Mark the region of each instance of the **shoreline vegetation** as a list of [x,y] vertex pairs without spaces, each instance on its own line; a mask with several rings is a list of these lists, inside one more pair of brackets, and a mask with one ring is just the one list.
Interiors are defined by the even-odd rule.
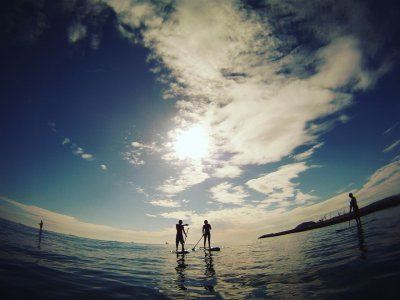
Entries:
[[[278,236],[295,233],[311,230],[328,226],[348,221],[354,219],[354,213],[347,213],[342,215],[336,216],[329,219],[323,220],[316,222],[312,221],[304,222],[292,229],[275,233],[266,234],[259,237],[258,239],[273,237]],[[359,216],[361,217],[377,211],[400,205],[400,194],[391,196],[375,202],[359,209]]]

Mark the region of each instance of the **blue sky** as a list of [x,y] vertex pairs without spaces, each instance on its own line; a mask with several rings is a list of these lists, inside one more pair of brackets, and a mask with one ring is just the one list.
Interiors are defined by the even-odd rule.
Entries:
[[160,243],[174,241],[174,225],[180,218],[191,225],[189,242],[195,243],[200,236],[203,220],[207,218],[213,227],[213,238],[217,243],[248,242],[267,232],[291,228],[301,222],[320,218],[348,208],[348,192],[354,192],[361,206],[400,192],[400,157],[399,28],[395,1],[259,1],[136,1],[120,0],[98,1],[20,1],[5,2],[0,26],[1,94],[0,216],[35,227],[42,218],[46,229],[89,237],[115,240]]

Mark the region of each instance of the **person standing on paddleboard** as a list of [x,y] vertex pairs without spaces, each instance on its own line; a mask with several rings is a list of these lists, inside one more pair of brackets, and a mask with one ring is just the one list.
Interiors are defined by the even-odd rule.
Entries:
[[188,224],[181,224],[184,222],[181,220],[179,220],[179,222],[176,226],[177,233],[176,234],[176,251],[178,251],[178,246],[180,242],[182,246],[182,252],[186,251],[185,250],[184,247],[185,241],[183,237],[183,233],[184,234],[186,238],[187,235],[185,231],[184,226],[188,226]]
[[210,244],[211,232],[210,234],[211,229],[212,229],[210,224],[209,224],[207,220],[204,220],[204,223],[202,231],[203,232],[204,240],[204,248],[206,248],[206,239],[208,239],[208,244],[209,248],[211,248]]
[[359,210],[356,198],[354,197],[352,193],[349,193],[350,201],[350,209],[349,214],[350,212],[351,214],[352,210],[358,226],[359,224],[360,226],[361,222],[359,212]]

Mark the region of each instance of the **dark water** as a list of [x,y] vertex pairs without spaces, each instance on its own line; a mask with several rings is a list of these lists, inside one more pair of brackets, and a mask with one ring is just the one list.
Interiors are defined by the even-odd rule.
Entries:
[[260,240],[249,245],[235,246],[223,245],[222,251],[209,254],[199,250],[184,256],[175,256],[170,245],[147,245],[91,240],[44,231],[40,238],[38,230],[0,219],[0,281],[1,299],[196,299],[200,298],[229,299],[400,299],[400,207],[364,216],[362,229],[344,223],[308,232]]

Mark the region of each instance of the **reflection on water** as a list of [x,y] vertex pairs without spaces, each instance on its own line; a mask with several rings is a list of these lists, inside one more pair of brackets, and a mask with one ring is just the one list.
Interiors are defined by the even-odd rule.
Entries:
[[367,251],[368,251],[365,245],[365,239],[363,226],[360,219],[359,225],[358,223],[357,228],[358,244],[359,250],[360,248],[361,253],[359,257],[362,259],[366,259],[367,257]]
[[183,290],[186,291],[187,289],[186,285],[185,284],[185,271],[188,265],[185,262],[185,254],[179,255],[181,254],[177,254],[176,259],[177,257],[177,265],[175,268],[175,269],[177,273],[177,277],[176,282],[179,289],[179,290]]
[[216,284],[216,280],[215,277],[214,277],[216,273],[214,269],[213,259],[213,255],[212,252],[209,252],[205,251],[205,259],[204,257],[205,265],[205,273],[204,273],[206,277],[204,283],[204,285],[205,289],[211,292],[214,292],[214,288]]
[[42,228],[41,230],[40,228],[38,236],[38,242],[37,247],[40,251],[41,247],[42,233]]
[[381,299],[384,294],[386,299],[398,299],[385,296],[394,293],[398,294],[397,288],[400,277],[400,207],[363,218],[362,226],[350,226],[346,223],[311,231],[268,239],[258,240],[251,244],[236,246],[226,244],[220,252],[194,251],[186,255],[176,255],[170,245],[147,245],[91,240],[46,231],[41,233],[36,229],[0,220],[0,273],[0,288],[11,296],[6,299],[46,299],[48,291],[52,291],[54,298],[65,298],[67,294],[72,299],[131,299],[133,295],[140,295],[137,299],[344,299]]

